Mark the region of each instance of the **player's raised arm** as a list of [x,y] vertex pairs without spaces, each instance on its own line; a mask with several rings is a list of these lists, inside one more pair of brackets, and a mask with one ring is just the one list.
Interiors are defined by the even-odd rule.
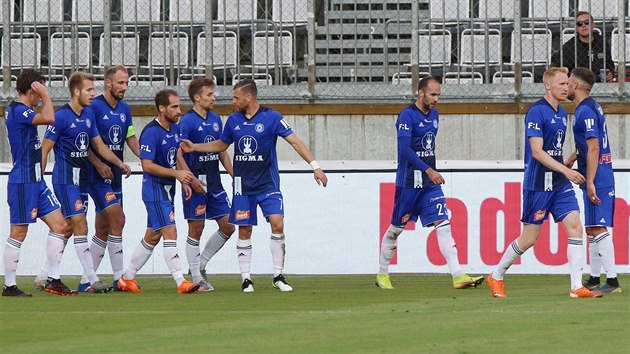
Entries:
[[585,182],[584,176],[578,172],[568,168],[563,164],[557,161],[550,156],[543,148],[543,138],[529,136],[529,141],[532,153],[533,158],[540,162],[540,163],[548,168],[561,173],[574,184],[581,184]]
[[293,133],[284,138],[306,162],[310,165],[313,170],[315,179],[318,184],[326,187],[328,181],[327,177],[315,159],[310,151],[297,135]]
[[39,82],[36,81],[31,84],[31,90],[35,93],[41,96],[42,102],[42,108],[40,112],[34,118],[32,122],[33,125],[49,125],[53,124],[55,120],[54,111],[54,107],[46,86]]

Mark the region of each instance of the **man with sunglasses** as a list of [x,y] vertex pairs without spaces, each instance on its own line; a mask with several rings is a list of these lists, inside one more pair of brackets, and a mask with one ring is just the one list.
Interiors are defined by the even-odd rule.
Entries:
[[611,58],[610,43],[605,41],[599,33],[595,31],[596,27],[593,19],[589,12],[583,11],[579,11],[576,16],[576,35],[564,43],[561,50],[557,52],[552,56],[551,67],[567,67],[570,71],[576,67],[582,67],[589,68],[601,82],[602,80],[600,73],[605,68],[605,81],[610,82],[614,80],[613,72],[616,68]]

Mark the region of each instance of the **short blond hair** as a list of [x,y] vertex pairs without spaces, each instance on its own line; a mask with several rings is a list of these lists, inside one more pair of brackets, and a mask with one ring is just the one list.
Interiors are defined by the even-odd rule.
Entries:
[[68,80],[68,86],[71,96],[73,95],[73,92],[75,88],[82,89],[83,87],[83,82],[84,80],[95,81],[95,78],[93,74],[79,71],[76,71],[71,74]]
[[559,73],[563,73],[568,75],[569,71],[567,67],[551,67],[544,72],[543,77],[543,83],[547,83],[554,77]]

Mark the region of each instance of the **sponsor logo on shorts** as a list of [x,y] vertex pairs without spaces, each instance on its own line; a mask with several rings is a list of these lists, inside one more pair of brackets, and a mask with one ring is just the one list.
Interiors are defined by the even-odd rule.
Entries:
[[237,221],[249,219],[250,217],[250,211],[248,210],[245,211],[241,210],[237,210],[236,213],[235,218]]
[[404,215],[401,219],[401,223],[407,223],[411,216],[411,214],[408,214]]
[[195,216],[200,216],[205,215],[206,211],[206,206],[204,205],[198,205],[195,209],[195,213],[194,211]]
[[116,198],[115,193],[111,192],[107,192],[105,195],[105,200],[108,204],[109,203],[113,201],[117,199]]
[[37,218],[38,210],[38,208],[33,208],[30,215],[31,219],[33,220]]
[[602,154],[601,156],[600,154],[599,164],[603,164],[604,163],[608,164],[612,163],[612,158],[611,154]]
[[80,210],[84,209],[83,201],[79,199],[79,200],[76,201],[74,205],[75,211],[82,211]]
[[172,210],[169,215],[169,218],[170,222],[174,222],[174,213]]
[[546,211],[547,210],[538,210],[534,215],[534,221],[539,221],[543,219],[545,215]]

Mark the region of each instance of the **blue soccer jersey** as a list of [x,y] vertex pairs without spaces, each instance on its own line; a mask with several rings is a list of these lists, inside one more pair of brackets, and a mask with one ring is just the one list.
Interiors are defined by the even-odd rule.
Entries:
[[[143,130],[140,136],[140,159],[152,160],[156,164],[168,168],[176,168],[177,151],[180,143],[179,134],[179,128],[177,124],[171,124],[170,129],[168,131],[155,119],[148,124]],[[161,201],[167,201],[174,202],[175,186],[176,178],[168,177],[155,176],[145,172],[143,173],[142,194],[142,198],[144,202]]]
[[[112,108],[106,100],[104,96],[100,95],[94,99],[90,107],[94,113],[95,120],[97,129],[103,141],[118,158],[123,161],[124,146],[129,132],[129,128],[133,126],[131,110],[128,104],[123,101],[118,101],[116,108]],[[119,167],[101,158],[101,160],[111,168],[114,175],[114,179],[111,183],[115,186],[120,186],[122,182],[122,172]],[[88,178],[91,183],[103,182],[104,181],[91,163],[88,166]]]
[[[398,139],[405,138],[411,138],[411,148],[416,155],[428,166],[435,169],[436,160],[435,157],[435,144],[439,121],[438,113],[436,109],[432,109],[425,115],[414,103],[403,109],[399,115],[396,125]],[[415,188],[428,187],[434,185],[428,177],[426,173],[417,169],[399,147],[398,152],[398,166],[396,176],[396,186],[401,187],[410,187]]]
[[[594,99],[589,97],[580,103],[576,109],[573,130],[577,152],[578,170],[583,176],[587,176],[587,159],[588,149],[587,140],[591,138],[596,138],[599,143],[599,149],[598,164],[594,182],[596,188],[614,186],[614,179],[611,152],[607,131],[604,113],[600,105]],[[587,188],[585,183],[580,186],[583,189]]]
[[88,162],[88,150],[90,146],[90,140],[99,135],[95,125],[93,112],[87,107],[83,109],[80,115],[77,115],[75,111],[67,104],[55,111],[55,123],[47,128],[45,138],[52,140],[56,143],[54,147],[55,161],[52,178],[53,184],[65,184],[84,185],[87,181],[86,169]]
[[234,195],[255,195],[271,190],[279,190],[280,180],[277,160],[276,145],[278,136],[286,137],[294,133],[280,113],[261,105],[259,109],[251,119],[247,119],[242,112],[235,112],[229,116],[222,134],[221,140],[228,144],[235,143],[233,162],[234,172]]
[[38,135],[37,126],[33,124],[33,120],[37,114],[33,109],[17,101],[13,101],[6,109],[5,114],[6,127],[8,135],[8,139],[13,161],[13,166],[8,178],[8,183],[32,183],[42,181],[41,164],[42,159],[41,146],[41,142]]
[[552,170],[546,167],[533,157],[529,140],[530,137],[537,137],[543,139],[543,150],[559,163],[563,164],[563,146],[565,138],[567,123],[567,112],[559,105],[557,111],[543,98],[532,104],[527,113],[525,119],[525,144],[524,161],[525,167],[523,187],[524,190],[540,191],[554,191],[564,187],[569,182],[563,174]]
[[[179,126],[181,139],[187,139],[195,143],[206,143],[220,139],[222,131],[222,122],[220,118],[216,113],[209,111],[205,117],[201,117],[195,110],[191,109],[183,116],[178,124]],[[208,192],[222,188],[219,169],[219,153],[208,153],[190,152],[183,155],[186,162],[192,173],[197,177],[201,175],[205,175]]]

